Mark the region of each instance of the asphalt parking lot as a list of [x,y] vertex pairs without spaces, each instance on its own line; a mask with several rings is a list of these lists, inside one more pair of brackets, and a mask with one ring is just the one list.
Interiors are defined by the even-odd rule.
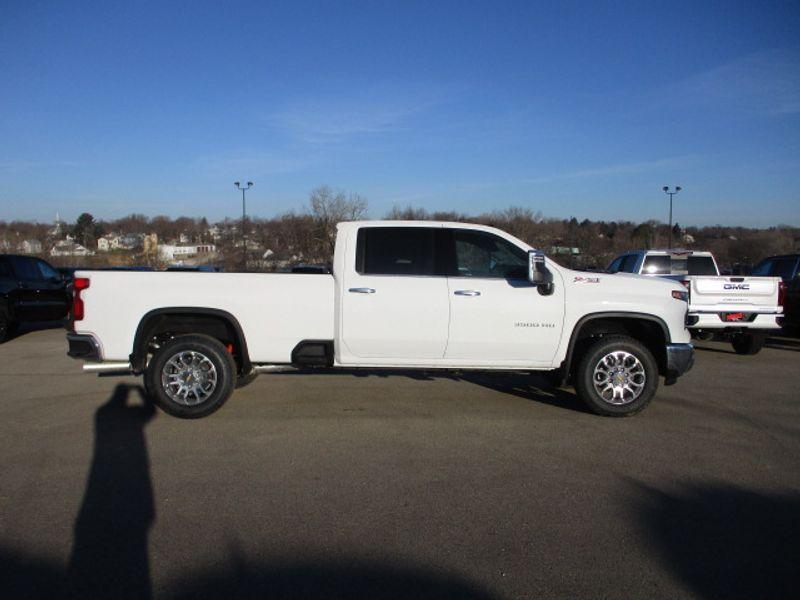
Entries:
[[219,413],[199,421],[178,421],[143,404],[137,379],[82,375],[79,363],[67,358],[62,329],[31,330],[0,347],[0,560],[4,597],[53,597],[67,593],[97,597],[280,597],[298,598],[785,597],[797,594],[800,522],[800,339],[776,339],[756,357],[737,356],[723,343],[699,343],[696,368],[675,386],[663,387],[647,411],[630,419],[605,419],[585,413],[569,390],[550,390],[540,378],[526,375],[320,374],[267,374],[236,394]]

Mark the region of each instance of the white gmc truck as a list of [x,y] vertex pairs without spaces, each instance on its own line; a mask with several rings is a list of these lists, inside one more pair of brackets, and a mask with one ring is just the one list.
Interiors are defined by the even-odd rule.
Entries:
[[714,334],[726,336],[738,354],[751,355],[758,353],[763,346],[768,333],[780,330],[785,298],[785,286],[780,277],[721,276],[716,262],[711,252],[673,249],[669,250],[639,250],[619,255],[610,264],[607,270],[612,273],[626,272],[670,279],[682,282],[689,292],[689,311],[687,325],[694,335],[703,339],[710,339]]
[[570,381],[591,410],[605,416],[627,416],[642,410],[653,398],[661,375],[670,383],[693,366],[694,354],[686,325],[687,293],[680,283],[626,274],[612,275],[574,271],[561,267],[513,236],[493,228],[470,224],[435,222],[369,221],[339,223],[332,274],[267,274],[167,272],[76,272],[71,331],[67,335],[70,356],[88,361],[84,370],[143,374],[146,393],[166,412],[182,418],[202,417],[218,409],[237,387],[250,382],[257,373],[294,368],[422,369],[544,371],[558,384]]

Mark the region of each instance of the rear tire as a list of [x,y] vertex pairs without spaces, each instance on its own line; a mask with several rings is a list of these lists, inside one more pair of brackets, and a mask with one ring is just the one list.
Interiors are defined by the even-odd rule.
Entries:
[[625,417],[638,413],[648,405],[656,393],[659,375],[656,362],[650,350],[640,342],[630,337],[622,335],[609,335],[601,338],[589,347],[579,364],[574,378],[577,393],[591,411],[598,415],[616,417]]
[[205,417],[219,409],[232,394],[236,381],[236,365],[234,359],[221,342],[209,336],[193,334],[174,338],[159,348],[150,362],[144,375],[144,386],[148,395],[162,410],[176,417],[189,419]]
[[747,333],[743,334],[735,334],[732,338],[731,343],[736,353],[742,355],[754,355],[758,353],[764,345],[766,338],[766,334],[758,333]]

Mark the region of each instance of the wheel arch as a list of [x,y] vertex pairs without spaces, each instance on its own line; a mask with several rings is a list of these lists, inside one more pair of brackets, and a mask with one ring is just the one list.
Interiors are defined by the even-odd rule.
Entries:
[[230,313],[220,309],[197,307],[165,307],[149,311],[141,319],[136,329],[130,361],[132,369],[136,374],[145,370],[149,343],[159,333],[206,334],[217,339],[233,344],[233,354],[239,373],[248,373],[252,367],[245,336],[239,321]]
[[579,319],[572,331],[565,358],[560,368],[564,381],[570,376],[573,368],[580,360],[583,353],[593,340],[609,334],[620,334],[627,335],[642,342],[653,354],[662,375],[666,369],[666,345],[671,342],[670,332],[664,320],[655,315],[647,313],[612,311],[592,313],[585,315]]

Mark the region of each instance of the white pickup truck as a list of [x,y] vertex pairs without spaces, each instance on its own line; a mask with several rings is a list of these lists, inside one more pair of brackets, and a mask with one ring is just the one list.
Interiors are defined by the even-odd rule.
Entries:
[[679,283],[625,274],[611,275],[573,271],[546,260],[542,254],[507,233],[486,226],[437,222],[368,221],[339,223],[331,274],[267,274],[167,272],[76,272],[72,330],[68,333],[69,355],[89,361],[84,370],[143,374],[147,394],[168,413],[185,418],[203,417],[223,405],[237,385],[246,385],[257,373],[292,368],[424,369],[546,371],[558,385],[570,379],[589,408],[600,415],[623,416],[641,411],[655,395],[660,374],[670,383],[693,366],[694,354],[685,322],[687,312],[686,291]]
[[670,279],[683,283],[689,292],[689,312],[687,324],[695,335],[702,338],[722,334],[730,340],[735,351],[740,354],[755,354],[761,350],[768,332],[781,329],[780,318],[783,312],[783,283],[780,277],[762,277],[720,276],[716,261],[710,251],[674,250],[640,250],[619,255],[610,264],[607,270],[613,273],[626,272]]

